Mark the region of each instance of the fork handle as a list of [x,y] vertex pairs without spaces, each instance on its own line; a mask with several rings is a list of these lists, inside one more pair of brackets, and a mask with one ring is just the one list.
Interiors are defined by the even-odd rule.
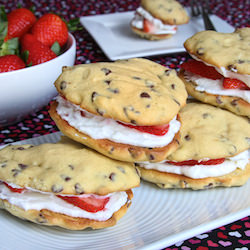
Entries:
[[209,14],[205,12],[203,8],[202,13],[202,15],[206,31],[207,30],[212,30],[216,31],[216,30],[208,15]]

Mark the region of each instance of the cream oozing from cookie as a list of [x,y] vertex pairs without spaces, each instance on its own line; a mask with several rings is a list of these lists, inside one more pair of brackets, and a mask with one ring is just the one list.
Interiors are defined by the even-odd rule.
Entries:
[[197,83],[196,84],[195,89],[202,92],[204,91],[210,94],[220,95],[237,97],[241,98],[247,102],[250,103],[250,92],[249,90],[231,89],[225,89],[223,86],[223,79],[219,79],[215,80],[207,78],[202,77],[193,73],[185,71],[184,76],[185,80],[193,82]]
[[[214,165],[205,165],[183,166],[178,166],[170,164],[164,162],[160,163],[139,163],[140,166],[146,169],[152,169],[157,170],[161,172],[173,173],[174,174],[183,175],[189,177],[193,179],[197,179],[222,176],[230,173],[234,171],[238,168],[244,170],[247,164],[249,164],[250,154],[250,149],[249,149],[233,157],[230,157],[226,158],[224,162],[220,164]],[[209,160],[207,159],[202,159],[205,160]]]
[[[147,147],[162,147],[168,145],[173,139],[175,135],[179,130],[181,124],[176,118],[172,119],[169,123],[169,129],[167,133],[162,136],[158,136],[147,133],[141,132],[135,129],[129,128],[118,123],[115,120],[92,114],[82,109],[78,106],[66,100],[59,95],[56,100],[58,101],[57,112],[58,114],[73,127],[79,131],[88,135],[94,139],[107,139],[119,143],[127,144],[136,146]],[[84,116],[82,116],[82,112],[84,112]]]
[[243,81],[249,88],[250,86],[250,75],[244,74],[238,74],[237,72],[233,72],[225,69],[225,67],[217,67],[213,65],[203,61],[195,56],[191,54],[190,55],[191,57],[198,61],[200,61],[207,65],[208,66],[212,66],[218,72],[222,75],[227,78],[237,79]]
[[[58,213],[64,214],[73,217],[77,217],[100,221],[105,221],[112,217],[112,215],[122,207],[127,201],[127,197],[128,197],[126,192],[117,192],[109,194],[105,196],[101,196],[102,198],[109,197],[109,201],[105,206],[103,210],[93,213],[86,211],[63,200],[52,193],[41,192],[30,188],[26,188],[26,191],[22,193],[18,193],[10,191],[4,184],[0,182],[0,199],[6,200],[13,205],[17,206],[26,211],[34,209],[39,211],[45,209]],[[18,188],[22,188],[15,185],[8,183],[11,187]],[[85,194],[84,195],[80,195],[77,197],[86,197],[90,195]],[[96,199],[101,198],[98,195],[92,194]]]
[[140,7],[136,10],[134,18],[131,23],[131,25],[138,29],[142,29],[143,31],[144,25],[143,20],[146,19],[153,24],[155,29],[151,32],[148,33],[155,34],[175,34],[176,32],[176,25],[167,25],[165,24],[160,20],[156,18],[155,18],[148,12],[147,12],[144,8]]

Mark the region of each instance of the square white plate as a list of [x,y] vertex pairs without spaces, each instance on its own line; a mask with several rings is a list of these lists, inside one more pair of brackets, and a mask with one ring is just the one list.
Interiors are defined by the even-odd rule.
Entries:
[[[150,41],[141,38],[132,32],[130,28],[130,22],[134,15],[134,11],[128,12],[110,14],[106,14],[82,17],[80,19],[81,24],[82,24],[95,40],[101,48],[105,54],[110,60],[125,59],[134,57],[153,56],[153,55],[166,54],[185,51],[183,44],[185,40],[197,32],[204,30],[202,18],[191,18],[188,24],[180,25],[176,34],[169,39],[158,41]],[[217,31],[226,33],[234,31],[234,28],[226,22],[212,14],[211,19]]]
[[[207,190],[196,191],[186,190],[163,190],[158,188],[154,185],[142,182],[140,187],[133,190],[134,196],[131,206],[125,216],[114,227],[97,230],[72,231],[56,227],[41,226],[36,224],[19,219],[9,214],[5,210],[0,210],[0,234],[1,250],[14,250],[18,249],[33,250],[60,250],[87,249],[91,250],[102,249],[139,249],[150,250],[163,248],[207,231],[232,222],[250,214],[250,180],[245,186],[230,188],[218,188]],[[60,137],[60,132],[18,142],[17,144],[24,144],[26,143],[37,144],[49,142],[56,142]]]

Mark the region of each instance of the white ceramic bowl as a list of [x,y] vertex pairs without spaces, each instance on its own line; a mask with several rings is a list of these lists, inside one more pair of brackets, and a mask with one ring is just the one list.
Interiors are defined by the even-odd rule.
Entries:
[[52,98],[57,94],[56,88],[54,86],[54,82],[62,71],[62,66],[70,66],[74,65],[76,52],[76,42],[74,36],[70,34],[68,39],[65,52],[59,56],[47,62],[38,65],[14,71],[4,73],[0,73],[0,128],[17,122],[23,119],[27,115],[37,111],[49,103]]

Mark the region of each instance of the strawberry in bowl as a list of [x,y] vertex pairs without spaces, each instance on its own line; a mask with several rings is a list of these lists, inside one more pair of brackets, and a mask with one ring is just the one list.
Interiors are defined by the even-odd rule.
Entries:
[[0,13],[5,17],[3,24],[5,27],[0,35],[0,80],[1,84],[0,103],[0,127],[2,127],[19,121],[27,115],[40,109],[44,106],[48,104],[51,99],[57,94],[53,83],[60,73],[63,66],[74,66],[76,50],[76,43],[74,37],[66,29],[67,37],[66,42],[60,45],[56,40],[51,47],[39,41],[35,35],[31,33],[33,27],[39,21],[30,10],[22,8],[13,11],[6,16],[4,12]]

